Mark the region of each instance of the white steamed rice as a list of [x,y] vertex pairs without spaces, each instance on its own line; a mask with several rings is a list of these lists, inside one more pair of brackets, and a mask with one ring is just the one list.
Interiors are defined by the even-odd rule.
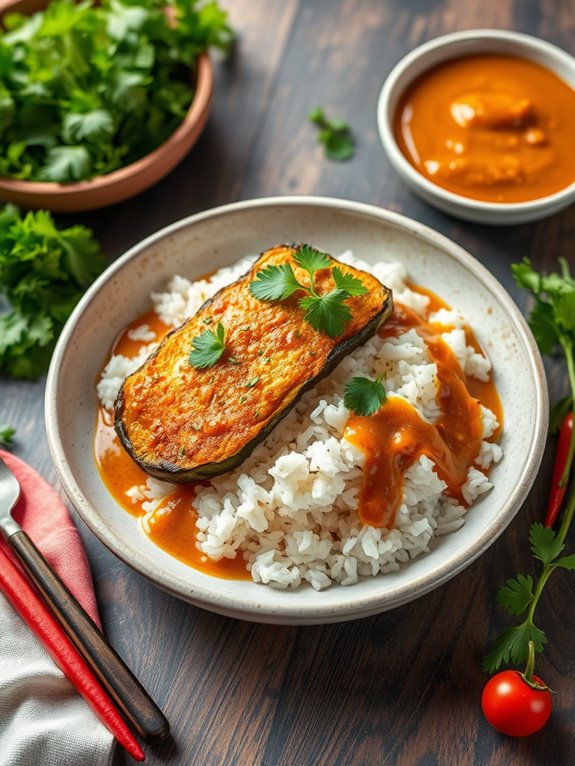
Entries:
[[[343,585],[355,584],[359,577],[394,571],[411,559],[427,551],[434,536],[456,531],[463,525],[466,508],[444,493],[446,485],[435,473],[432,461],[423,455],[404,475],[403,499],[393,530],[364,526],[356,515],[362,478],[363,454],[342,437],[349,414],[342,399],[345,383],[354,375],[374,377],[383,372],[388,395],[405,397],[430,423],[440,414],[436,401],[436,367],[421,336],[413,329],[396,338],[374,337],[343,359],[335,371],[302,397],[293,410],[239,468],[211,480],[208,486],[198,488],[194,504],[197,511],[197,545],[204,554],[214,559],[243,555],[253,580],[277,588],[294,588],[306,581],[319,591],[335,581]],[[252,259],[244,259],[232,267],[221,269],[210,279],[192,283],[180,276],[173,277],[166,292],[152,295],[155,310],[165,324],[177,327],[217,291],[246,272]],[[446,328],[442,335],[467,375],[486,381],[491,367],[489,360],[466,343],[464,318],[456,311],[440,310],[428,319]],[[136,358],[112,356],[97,387],[101,403],[111,409],[122,379],[139,366],[156,346],[154,332],[144,324],[131,332],[131,338],[146,344]],[[462,494],[469,505],[493,486],[483,472],[502,457],[501,447],[487,440],[499,426],[494,414],[483,406],[483,442],[474,466],[470,466]],[[395,300],[424,313],[429,299],[406,287],[407,273],[401,263],[378,263],[372,266],[356,259],[348,251],[339,259],[371,273],[392,290]],[[174,486],[148,477],[146,483],[128,490],[130,501],[143,507],[143,526]]]

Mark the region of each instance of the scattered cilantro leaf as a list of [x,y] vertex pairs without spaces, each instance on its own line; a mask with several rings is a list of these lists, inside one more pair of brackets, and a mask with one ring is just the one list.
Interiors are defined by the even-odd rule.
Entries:
[[58,230],[50,213],[44,211],[30,212],[22,218],[17,206],[7,205],[0,210],[0,297],[6,302],[6,309],[0,312],[0,371],[17,378],[34,379],[46,371],[57,338],[65,322],[85,289],[103,269],[106,263],[92,231],[80,225]]
[[318,107],[308,114],[308,119],[319,129],[318,138],[318,143],[323,144],[326,157],[331,160],[338,161],[345,161],[351,159],[355,153],[355,139],[349,125],[340,119],[328,119],[324,113],[323,108]]
[[256,376],[249,381],[248,382],[245,387],[248,388],[252,388],[257,385],[260,379],[260,376]]
[[210,329],[206,329],[192,340],[192,350],[189,356],[189,362],[194,368],[201,369],[212,367],[221,357],[225,349],[225,329],[220,321],[214,331]]
[[0,448],[10,448],[13,442],[13,438],[16,432],[16,429],[10,426],[4,424],[0,426]]
[[[310,282],[309,286],[299,282],[291,264],[270,265],[259,271],[249,285],[249,290],[255,297],[265,301],[284,300],[299,290],[305,294],[298,302],[300,307],[305,311],[304,318],[314,329],[324,332],[331,337],[336,337],[341,334],[352,317],[351,311],[345,302],[349,297],[365,294],[368,290],[359,279],[350,274],[346,274],[339,268],[333,265],[333,258],[307,245],[301,245],[294,256],[294,262],[308,273]],[[336,287],[320,295],[315,289],[314,278],[316,271],[330,268]]]
[[380,375],[375,380],[365,377],[354,377],[346,383],[344,394],[344,403],[346,407],[357,415],[362,416],[370,416],[376,413],[387,400],[386,390],[382,382],[384,375]]
[[5,15],[5,32],[0,39],[0,176],[67,183],[109,173],[131,163],[154,150],[172,134],[184,117],[194,96],[192,84],[198,56],[212,46],[228,52],[234,38],[225,13],[214,0],[201,3],[196,0],[90,0],[76,3],[65,0],[51,0],[44,9],[29,16],[11,13]]

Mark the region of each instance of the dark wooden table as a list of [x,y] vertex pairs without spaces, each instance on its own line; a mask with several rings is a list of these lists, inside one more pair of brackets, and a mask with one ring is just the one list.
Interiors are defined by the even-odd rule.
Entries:
[[[489,764],[539,764],[563,766],[575,762],[575,622],[573,616],[575,576],[559,571],[553,576],[539,609],[539,620],[551,639],[537,669],[556,692],[553,719],[540,734],[523,740],[498,736],[482,718],[479,702],[485,677],[478,667],[488,641],[508,624],[495,603],[496,590],[513,572],[534,570],[527,542],[529,521],[542,518],[552,457],[550,449],[527,503],[501,538],[476,562],[454,580],[414,603],[384,614],[346,624],[300,628],[257,625],[216,616],[167,596],[117,560],[78,520],[92,566],[102,618],[108,636],[165,711],[172,724],[174,739],[155,749],[147,748],[147,763],[179,765],[295,766],[400,764],[410,766]],[[526,310],[528,299],[513,286],[509,265],[527,254],[538,268],[554,269],[558,255],[575,262],[575,207],[536,224],[502,228],[467,224],[437,212],[411,194],[393,172],[381,149],[375,122],[376,100],[384,78],[401,56],[420,43],[445,32],[480,27],[506,28],[536,34],[575,54],[575,5],[562,0],[223,0],[240,39],[233,60],[216,63],[217,79],[212,113],[202,138],[181,166],[149,192],[114,208],[59,221],[79,220],[93,227],[111,259],[150,233],[179,218],[230,201],[271,195],[314,194],[364,201],[405,213],[454,239],[488,267]],[[1,379],[0,421],[10,421],[18,430],[15,451],[57,486],[43,431],[43,382],[24,384]],[[354,160],[336,165],[325,160],[305,115],[317,105],[351,123],[359,140]],[[566,393],[566,378],[560,365],[548,364],[551,400]],[[128,762],[118,750],[114,766]]]

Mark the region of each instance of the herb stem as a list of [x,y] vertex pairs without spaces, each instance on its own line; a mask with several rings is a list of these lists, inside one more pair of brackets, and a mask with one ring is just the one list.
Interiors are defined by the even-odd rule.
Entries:
[[544,587],[551,574],[556,567],[551,563],[544,564],[540,575],[538,579],[533,598],[531,602],[526,620],[526,622],[532,625],[535,611]]

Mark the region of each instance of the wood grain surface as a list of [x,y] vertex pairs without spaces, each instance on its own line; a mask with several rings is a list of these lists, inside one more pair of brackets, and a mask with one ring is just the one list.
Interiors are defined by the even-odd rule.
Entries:
[[[449,583],[417,601],[388,613],[342,625],[297,628],[257,625],[216,616],[164,594],[115,558],[77,520],[90,558],[102,618],[108,637],[170,719],[174,738],[156,748],[147,747],[147,764],[178,766],[470,766],[567,766],[575,762],[575,576],[559,571],[554,574],[539,607],[539,621],[551,639],[537,669],[555,691],[553,717],[542,733],[522,740],[500,736],[483,721],[479,701],[485,678],[478,666],[488,642],[508,624],[494,597],[499,586],[517,571],[534,572],[526,538],[529,522],[542,518],[552,459],[552,443],[528,501],[507,530],[479,560]],[[393,172],[380,147],[375,120],[376,103],[383,80],[400,57],[420,43],[441,34],[462,29],[495,27],[533,33],[575,53],[575,5],[565,0],[223,0],[239,39],[231,61],[217,59],[214,105],[204,135],[183,163],[162,182],[137,198],[109,209],[79,216],[59,216],[61,224],[80,221],[94,228],[111,260],[146,235],[183,216],[235,200],[286,194],[324,195],[369,202],[406,214],[448,235],[486,265],[527,312],[529,300],[513,286],[509,265],[527,254],[538,268],[554,269],[560,254],[575,265],[575,207],[535,224],[497,228],[469,224],[441,214],[412,195]],[[57,486],[43,431],[43,381],[23,384],[1,379],[0,418],[18,429],[15,451]],[[326,162],[305,115],[317,105],[351,123],[358,140],[357,155],[348,163]],[[552,402],[566,392],[566,381],[560,365],[547,361]],[[128,762],[118,750],[113,766]]]

